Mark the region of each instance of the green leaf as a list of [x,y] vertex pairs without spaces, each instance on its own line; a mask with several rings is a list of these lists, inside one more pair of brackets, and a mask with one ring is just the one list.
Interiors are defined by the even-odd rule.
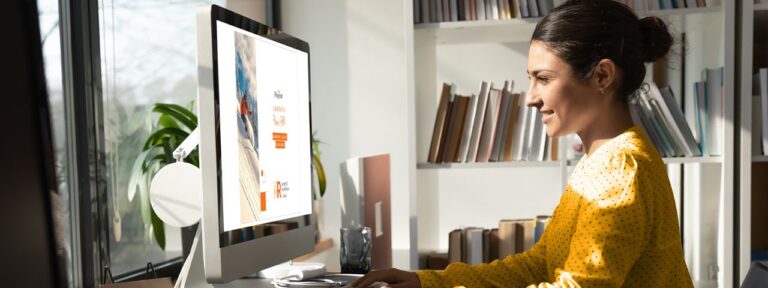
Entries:
[[131,170],[131,174],[129,182],[127,189],[127,193],[129,202],[131,202],[134,196],[137,189],[140,189],[139,183],[140,179],[144,177],[144,172],[143,165],[148,155],[152,150],[144,150],[138,155],[134,162],[133,166]]
[[312,159],[312,163],[315,168],[315,172],[317,173],[320,192],[320,196],[323,197],[325,193],[326,187],[326,177],[322,163],[321,164],[319,157],[313,154]]
[[154,211],[153,209],[151,212],[152,224],[152,228],[154,235],[154,237],[156,241],[162,250],[165,250],[165,244],[166,244],[164,224],[162,220],[158,217]]
[[160,127],[167,128],[175,128],[180,129],[180,127],[176,120],[167,114],[162,114],[164,115],[161,115],[158,121]]
[[144,145],[144,151],[155,145],[162,143],[162,138],[166,136],[175,136],[184,139],[190,134],[180,129],[174,128],[163,128],[156,131],[151,134],[150,135]]
[[188,129],[193,130],[197,127],[197,116],[193,113],[185,108],[181,106],[174,104],[169,104],[157,103],[153,109],[153,112],[155,112],[170,116],[185,125]]

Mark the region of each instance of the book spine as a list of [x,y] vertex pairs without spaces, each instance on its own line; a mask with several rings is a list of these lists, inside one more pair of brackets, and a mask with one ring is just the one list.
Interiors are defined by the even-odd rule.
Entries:
[[472,136],[474,123],[478,100],[479,97],[475,95],[471,95],[466,117],[463,131],[462,135],[459,155],[458,162],[467,162],[467,156],[468,154],[470,141]]
[[493,147],[490,160],[495,162],[500,161],[499,155],[501,154],[504,134],[506,130],[505,126],[507,118],[509,115],[509,107],[512,99],[510,94],[507,89],[509,84],[505,80],[505,83],[501,93],[502,97],[498,121],[497,121]]
[[433,130],[433,134],[428,157],[427,161],[431,163],[437,163],[442,145],[443,134],[445,133],[446,124],[449,113],[449,107],[451,95],[451,84],[445,83],[444,82],[438,106],[438,109]]
[[488,95],[489,91],[492,87],[492,85],[485,81],[482,81],[480,91],[478,95],[478,101],[472,130],[472,134],[470,140],[470,144],[468,150],[467,156],[464,162],[476,162],[476,158],[482,131],[485,116],[486,108],[488,101]]
[[483,129],[480,140],[476,162],[488,162],[490,158],[498,117],[500,105],[500,99],[501,95],[500,90],[492,89],[489,92],[489,98],[486,110],[486,115],[484,121]]

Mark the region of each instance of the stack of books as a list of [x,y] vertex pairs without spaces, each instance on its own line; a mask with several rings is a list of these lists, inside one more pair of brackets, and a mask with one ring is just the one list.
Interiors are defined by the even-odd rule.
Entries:
[[506,20],[516,18],[543,17],[551,11],[555,5],[564,2],[564,0],[414,0],[413,4],[414,12],[414,23],[428,23],[470,21],[499,20]]
[[503,87],[496,88],[493,83],[482,81],[478,95],[458,95],[454,93],[456,86],[444,82],[438,106],[431,144],[427,161],[431,163],[464,163],[481,162],[558,160],[558,139],[547,137],[539,110],[525,106],[525,92],[512,93],[514,82],[505,80]]
[[[671,89],[667,87],[660,89],[652,82],[639,90],[638,96],[630,101],[630,112],[634,123],[645,130],[650,139],[663,157],[695,157],[705,155],[702,144],[709,141],[701,141],[704,131],[712,131],[714,126],[710,127],[708,122],[697,122],[698,133],[694,134],[687,122],[682,110],[675,99]],[[696,119],[707,118],[706,105],[698,105],[700,101],[697,101]],[[717,141],[710,141],[717,144]]]
[[470,264],[489,263],[499,259],[529,250],[541,237],[551,217],[549,216],[538,216],[534,219],[500,220],[498,228],[489,229],[474,227],[462,228],[453,230],[449,234],[449,249],[445,263],[460,262]]

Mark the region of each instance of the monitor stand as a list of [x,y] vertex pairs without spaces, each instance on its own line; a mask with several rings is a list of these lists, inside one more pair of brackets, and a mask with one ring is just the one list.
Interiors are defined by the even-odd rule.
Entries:
[[[198,227],[188,256],[183,265],[178,278],[173,288],[210,288],[215,287],[206,281],[203,261],[202,246],[200,242],[202,227]],[[299,279],[308,279],[322,276],[326,274],[325,264],[318,263],[295,262],[291,261],[286,263],[274,266],[258,273],[259,279],[252,279],[242,280],[239,282],[259,282],[270,283],[268,287],[272,287],[271,283],[271,279],[278,278],[282,278],[291,275],[298,276]]]
[[206,282],[202,251],[202,246],[200,243],[201,233],[202,227],[198,227],[188,256],[183,265],[175,285],[174,288],[181,288],[185,287],[192,288],[205,288],[214,287]]

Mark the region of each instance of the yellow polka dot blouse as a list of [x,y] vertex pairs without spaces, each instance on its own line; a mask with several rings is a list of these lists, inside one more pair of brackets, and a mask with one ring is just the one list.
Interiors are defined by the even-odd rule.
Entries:
[[580,160],[573,173],[549,224],[540,241],[528,251],[486,264],[472,266],[462,263],[453,263],[444,271],[417,271],[422,287],[618,287],[693,287],[684,260],[675,203],[662,159],[640,127],[632,127]]

